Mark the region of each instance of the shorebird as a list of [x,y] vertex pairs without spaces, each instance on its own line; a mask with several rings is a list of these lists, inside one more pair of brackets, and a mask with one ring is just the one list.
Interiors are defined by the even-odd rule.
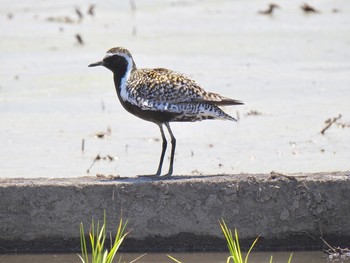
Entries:
[[236,105],[243,104],[241,101],[222,96],[216,93],[208,92],[203,89],[194,81],[177,72],[163,68],[147,69],[149,68],[138,69],[131,54],[127,49],[120,47],[116,47],[108,50],[103,60],[89,65],[88,67],[103,66],[112,71],[117,95],[122,106],[130,113],[144,120],[155,123],[159,127],[162,139],[162,149],[158,168],[156,173],[149,176],[160,176],[161,174],[164,157],[167,146],[167,142],[164,131],[163,126],[166,127],[171,138],[171,152],[169,170],[163,177],[170,177],[173,172],[173,168],[176,140],[169,124],[171,122],[191,122],[209,119],[218,119],[236,121],[236,119],[222,111],[218,106]]
[[274,9],[279,8],[280,8],[279,5],[272,3],[271,2],[266,10],[259,10],[258,13],[264,15],[272,15],[274,10]]
[[306,13],[320,13],[320,11],[306,3],[304,3],[300,8]]

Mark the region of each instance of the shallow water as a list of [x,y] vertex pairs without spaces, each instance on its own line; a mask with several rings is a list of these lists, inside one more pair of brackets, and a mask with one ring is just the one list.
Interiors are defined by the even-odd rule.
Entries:
[[[76,254],[48,254],[44,255],[0,255],[0,263],[4,262],[19,263],[26,262],[45,263],[49,262],[62,263],[73,263],[80,262]],[[167,253],[170,255],[184,263],[189,262],[214,263],[224,263],[229,254],[225,253]],[[257,252],[251,254],[249,257],[249,263],[259,263],[270,262],[270,257],[272,254],[274,263],[286,263],[290,255],[290,252]],[[313,263],[328,262],[321,252],[294,252],[293,255],[292,262],[303,263]],[[155,253],[149,253],[135,262],[142,263],[154,263],[175,262],[167,258],[167,254]],[[122,262],[129,262],[140,256],[140,254],[127,253],[129,254],[122,254]]]
[[[102,68],[88,68],[87,64],[100,60],[111,46],[124,46],[130,49],[139,67],[167,67],[186,74],[198,81],[205,89],[245,101],[245,106],[227,107],[223,110],[240,118],[239,122],[209,121],[198,123],[173,123],[172,127],[177,139],[175,174],[264,173],[273,171],[286,172],[308,172],[348,170],[350,153],[350,127],[344,128],[334,125],[323,135],[319,134],[326,119],[342,114],[340,121],[346,124],[350,122],[349,108],[350,90],[350,1],[324,1],[315,3],[322,13],[315,15],[303,15],[296,2],[280,1],[282,8],[272,17],[257,15],[257,11],[266,7],[261,1],[147,1],[137,2],[137,9],[133,11],[127,2],[105,1],[96,5],[96,16],[85,15],[80,23],[73,9],[77,6],[86,13],[89,4],[82,0],[53,2],[39,1],[35,5],[16,0],[8,3],[0,12],[0,23],[2,39],[0,43],[0,139],[0,177],[72,177],[85,175],[96,155],[116,157],[114,161],[98,161],[90,171],[90,176],[98,173],[131,176],[156,172],[161,148],[160,135],[157,125],[137,119],[122,109],[115,95],[111,73]],[[76,23],[49,22],[46,18],[70,16]],[[110,137],[103,139],[94,138],[97,132],[106,131],[109,126],[112,132]],[[73,36],[80,33],[86,45],[79,46]],[[85,142],[85,151],[80,151],[83,138]],[[248,115],[252,111],[258,111],[261,115]],[[335,7],[340,12],[331,12]]]

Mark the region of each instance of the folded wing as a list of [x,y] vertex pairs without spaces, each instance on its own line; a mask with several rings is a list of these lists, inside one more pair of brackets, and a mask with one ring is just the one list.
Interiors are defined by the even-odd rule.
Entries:
[[[191,102],[194,103],[198,102],[199,103],[208,102],[220,106],[236,105],[243,104],[241,101],[222,96],[218,94],[206,91],[199,86],[196,82],[181,74],[167,69],[159,68],[154,69],[145,69],[139,70],[139,74],[143,74],[142,78],[132,78],[129,80],[131,85],[138,88],[133,91],[144,100],[149,101],[174,104]],[[132,85],[136,79],[142,79],[142,84],[138,81],[137,85]]]

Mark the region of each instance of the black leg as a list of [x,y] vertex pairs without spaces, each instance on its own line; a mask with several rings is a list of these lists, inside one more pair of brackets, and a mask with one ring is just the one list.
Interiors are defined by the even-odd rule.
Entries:
[[164,133],[163,126],[162,124],[159,124],[160,132],[161,132],[162,142],[162,150],[160,158],[160,160],[158,168],[156,175],[159,176],[160,176],[162,168],[163,161],[164,159],[165,153],[167,146],[167,141]]
[[159,126],[161,134],[162,140],[162,150],[159,163],[158,169],[156,173],[157,174],[145,175],[138,175],[138,177],[157,177],[161,175],[161,172],[164,158],[167,146],[167,141],[164,132],[163,128],[163,124],[161,122],[160,124],[156,124]]
[[[167,177],[170,177],[172,175],[173,171],[174,155],[175,154],[176,140],[171,130],[170,126],[168,122],[166,122],[165,125],[167,128],[171,137],[171,144],[172,146],[171,151],[170,164],[168,173],[165,175],[163,176]],[[164,155],[164,152],[163,153]]]

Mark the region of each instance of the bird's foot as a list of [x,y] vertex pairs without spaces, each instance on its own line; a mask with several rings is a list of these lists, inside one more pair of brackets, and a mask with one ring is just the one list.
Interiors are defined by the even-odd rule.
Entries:
[[173,173],[168,173],[162,176],[159,174],[142,175],[139,175],[136,177],[141,178],[159,178],[157,179],[164,178],[170,178],[172,174]]
[[144,178],[142,177],[149,178],[158,178],[161,176],[158,174],[152,174],[148,175],[139,175],[136,177],[140,178]]

